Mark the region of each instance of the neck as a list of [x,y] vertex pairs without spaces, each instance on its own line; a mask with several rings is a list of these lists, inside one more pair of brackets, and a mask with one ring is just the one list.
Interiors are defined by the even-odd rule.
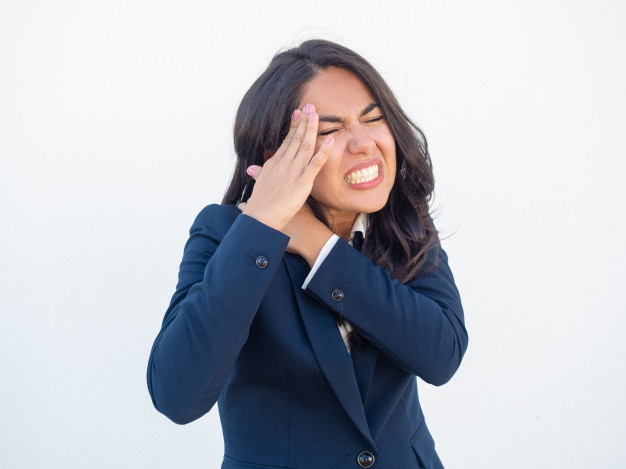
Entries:
[[349,240],[350,234],[358,214],[354,213],[347,213],[349,214],[336,215],[328,214],[328,220],[331,226],[332,231],[337,235],[346,240]]

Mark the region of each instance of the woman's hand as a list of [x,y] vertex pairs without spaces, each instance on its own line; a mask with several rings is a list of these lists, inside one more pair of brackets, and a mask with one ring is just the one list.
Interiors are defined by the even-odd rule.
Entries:
[[314,154],[317,138],[318,116],[313,105],[307,104],[303,111],[297,110],[293,112],[289,133],[276,153],[264,165],[261,172],[258,166],[248,168],[248,172],[256,181],[253,191],[245,206],[241,204],[242,212],[273,228],[283,231],[286,226],[302,208],[311,191],[315,178],[326,161],[334,140],[329,135],[316,154]]
[[[284,227],[281,231],[291,238],[287,247],[287,251],[302,256],[308,263],[312,267],[320,252],[324,245],[334,233],[314,215],[309,205],[306,202],[300,209]],[[243,212],[245,209],[246,203],[242,203],[238,206]],[[261,167],[255,166],[254,171],[261,171]]]

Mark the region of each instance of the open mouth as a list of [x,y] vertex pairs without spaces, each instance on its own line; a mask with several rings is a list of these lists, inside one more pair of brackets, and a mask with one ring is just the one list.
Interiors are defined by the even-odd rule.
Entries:
[[348,174],[344,177],[344,181],[350,184],[359,184],[366,183],[372,181],[378,177],[379,173],[379,168],[378,164],[373,164],[373,165],[354,171]]

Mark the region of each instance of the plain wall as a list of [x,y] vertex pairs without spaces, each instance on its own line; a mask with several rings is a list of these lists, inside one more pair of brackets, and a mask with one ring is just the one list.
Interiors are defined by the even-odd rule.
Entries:
[[626,460],[626,350],[625,249],[626,7],[619,1],[396,1],[236,2],[117,0],[87,2],[2,0],[0,8],[0,464],[4,468],[216,468],[221,462],[223,447],[217,409],[188,426],[176,426],[153,409],[144,380],[148,355],[176,283],[178,266],[191,222],[204,205],[220,201],[233,168],[232,125],[239,100],[276,51],[316,36],[337,41],[360,52],[378,68],[428,137],[437,183],[433,208],[464,301],[470,344],[463,365],[450,383],[438,389],[419,381],[422,405],[446,468],[617,468]]

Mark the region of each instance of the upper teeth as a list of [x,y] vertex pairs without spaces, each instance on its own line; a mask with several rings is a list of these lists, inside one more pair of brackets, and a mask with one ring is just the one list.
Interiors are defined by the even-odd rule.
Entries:
[[375,165],[355,171],[347,175],[344,179],[347,183],[352,184],[357,184],[371,181],[378,177],[378,164],[373,164]]

